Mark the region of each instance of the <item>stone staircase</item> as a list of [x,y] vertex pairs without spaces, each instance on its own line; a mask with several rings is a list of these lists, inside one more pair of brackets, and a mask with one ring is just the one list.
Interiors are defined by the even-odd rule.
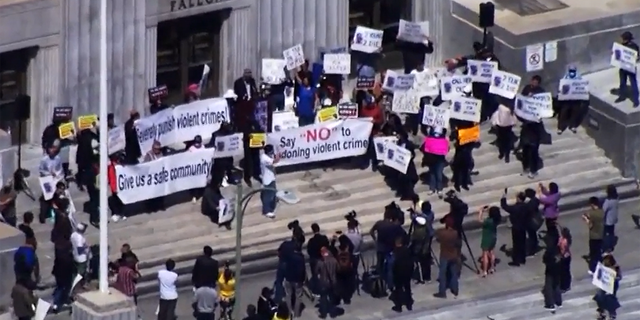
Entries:
[[[296,218],[307,233],[312,222],[318,223],[325,232],[329,233],[346,228],[343,216],[351,210],[356,210],[363,231],[367,232],[374,223],[381,218],[384,206],[397,199],[394,193],[385,183],[381,175],[370,170],[337,169],[316,169],[280,174],[277,179],[279,188],[295,192],[301,200],[297,205],[280,204],[277,211],[277,218],[271,221],[260,214],[260,197],[255,197],[248,205],[242,228],[242,239],[243,269],[259,268],[264,259],[273,259],[279,242],[291,235],[285,226]],[[628,184],[581,128],[576,135],[569,131],[558,137],[555,132],[555,119],[549,119],[545,121],[547,131],[552,134],[554,144],[541,146],[540,152],[545,164],[535,181],[521,175],[521,164],[513,157],[511,163],[507,164],[497,159],[497,148],[489,143],[495,138],[489,132],[489,127],[482,127],[483,146],[473,152],[478,172],[470,191],[463,191],[460,196],[474,211],[484,205],[498,202],[504,188],[509,187],[513,192],[529,187],[535,188],[538,182],[547,183],[551,181],[558,183],[564,195],[561,204],[574,203],[586,203],[586,198],[594,194],[601,195],[605,184]],[[172,258],[178,262],[177,269],[182,275],[180,279],[182,284],[188,284],[193,261],[201,252],[203,246],[209,245],[214,248],[218,261],[233,260],[236,231],[219,228],[200,212],[200,205],[187,203],[174,206],[163,212],[137,215],[125,221],[109,224],[110,259],[117,258],[121,244],[128,242],[141,260],[142,278],[139,285],[142,294],[146,290],[156,291],[155,272],[164,265],[165,259]],[[48,241],[50,226],[37,224],[35,228],[40,240],[39,254],[45,283],[52,284],[53,279],[49,275],[53,260],[53,245]],[[427,196],[428,186],[419,182],[415,190],[423,198],[431,201],[434,211],[439,218],[448,212],[448,205],[434,196]],[[91,227],[87,233],[89,244],[95,244],[98,240],[98,230]],[[86,199],[86,193],[81,193],[74,198],[77,207],[82,208],[80,200]],[[421,154],[415,160],[420,174],[428,170],[419,166]],[[80,220],[89,220],[86,214],[77,214]],[[444,173],[450,178],[452,172],[447,168]],[[401,203],[402,208],[408,207],[410,203]]]
[[[596,304],[591,300],[597,289],[591,283],[591,278],[574,282],[571,290],[563,295],[563,305],[553,313],[543,308],[543,299],[539,288],[531,289],[520,292],[504,294],[492,298],[475,300],[452,305],[446,308],[432,312],[428,311],[423,313],[413,314],[409,317],[401,317],[396,320],[454,320],[458,319],[477,320],[516,320],[520,319],[543,320],[561,320],[596,319]],[[618,310],[617,320],[635,320],[640,318],[640,270],[631,271],[626,273],[623,269],[623,278],[617,295],[621,306]]]

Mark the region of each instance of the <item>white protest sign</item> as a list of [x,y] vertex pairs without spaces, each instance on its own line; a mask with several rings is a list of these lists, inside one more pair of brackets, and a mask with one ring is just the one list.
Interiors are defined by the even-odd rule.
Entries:
[[433,127],[439,127],[446,128],[449,126],[450,112],[449,108],[429,106],[424,106],[422,124]]
[[110,155],[125,149],[126,143],[125,136],[124,125],[122,125],[117,127],[113,128],[108,131],[108,152]]
[[225,158],[244,155],[243,133],[236,133],[229,135],[223,136],[219,136],[215,137],[215,142],[214,144],[215,152],[213,156],[214,159]]
[[230,121],[226,99],[222,98],[210,98],[212,99],[199,100],[173,108],[167,109],[155,114],[138,120],[135,125],[142,154],[145,154],[151,150],[154,140],[159,141],[162,146],[168,146],[186,141],[192,139],[197,135],[204,136],[209,136],[220,129],[221,123]]
[[401,74],[391,70],[387,70],[384,81],[382,87],[383,90],[392,91],[390,92],[399,91],[405,91],[410,90],[413,86],[415,78],[415,74]]
[[596,269],[592,276],[592,283],[593,285],[609,294],[613,294],[615,284],[615,280],[617,276],[617,272],[613,269],[605,266],[600,262],[597,263]]
[[274,112],[272,116],[272,132],[278,132],[298,128],[299,124],[298,118],[293,111],[285,111],[283,112]]
[[277,85],[283,83],[287,77],[284,70],[286,66],[286,61],[283,59],[262,59],[261,72],[261,77],[262,81],[268,84],[272,84]]
[[472,82],[479,83],[491,83],[491,77],[494,70],[498,69],[498,63],[494,61],[471,60],[467,60],[468,75],[472,77]]
[[40,298],[37,303],[36,307],[35,308],[35,314],[33,318],[35,320],[44,320],[46,317],[51,307],[51,303],[48,302]]
[[503,97],[509,99],[513,99],[518,92],[521,80],[520,76],[510,73],[496,69],[494,69],[491,77],[492,79],[489,89],[489,93],[495,94]]
[[552,118],[554,114],[553,107],[553,98],[551,92],[546,92],[542,93],[536,94],[531,97],[538,111],[538,118]]
[[428,39],[429,31],[429,21],[417,22],[412,22],[400,19],[398,29],[398,33],[396,38],[403,41],[415,43],[422,43]]
[[235,197],[228,200],[223,197],[218,201],[218,224],[220,225],[231,222],[235,216]]
[[280,132],[272,132],[267,135],[268,143],[274,145],[280,156],[277,166],[286,166],[361,155],[366,152],[373,123],[370,118],[358,118],[324,122]]
[[420,110],[420,97],[412,90],[407,91],[398,91],[394,92],[393,96],[392,107],[392,111],[399,113],[418,114]]
[[47,176],[43,176],[39,177],[39,182],[42,193],[44,200],[50,200],[53,196],[55,192],[56,188],[56,184],[64,178],[60,177],[51,175],[45,175]]
[[286,111],[291,111],[294,109],[295,105],[295,100],[294,91],[293,87],[285,87],[284,93],[285,99],[284,107]]
[[445,101],[450,101],[455,97],[464,95],[463,91],[466,86],[472,83],[471,76],[455,75],[453,76],[443,77],[441,80],[440,85],[441,99]]
[[636,72],[636,67],[638,59],[638,52],[621,44],[617,43],[613,43],[612,48],[612,53],[610,62],[611,66],[622,69],[635,74]]
[[164,196],[186,190],[205,187],[211,166],[215,150],[211,149],[204,149],[196,151],[176,154],[145,163],[131,166],[116,166],[117,188],[117,194],[124,204],[128,204]]
[[198,84],[198,91],[199,95],[202,95],[203,91],[207,88],[208,80],[208,76],[211,70],[209,66],[206,64],[204,64],[202,73],[201,78]]
[[414,75],[414,80],[413,84],[412,89],[419,97],[429,97],[438,96],[440,92],[440,88],[439,81],[436,70],[430,70],[426,69],[422,71],[415,70],[410,73]]
[[376,159],[379,161],[384,161],[385,156],[388,145],[395,145],[398,139],[394,136],[375,136],[377,137],[373,137],[373,142],[375,147],[376,155]]
[[384,165],[394,169],[404,174],[406,174],[409,164],[412,160],[410,151],[396,144],[387,144],[386,153],[383,161]]
[[382,44],[383,31],[369,28],[361,26],[357,26],[351,44],[351,50],[363,52],[368,53],[372,53],[377,52],[381,48]]
[[[544,117],[549,117],[548,103],[547,98],[550,98],[550,92],[549,95],[543,94],[529,97],[521,95],[516,96],[514,113],[517,116],[525,120],[535,122],[540,122],[540,119]],[[551,109],[551,115],[553,115],[553,111]]]
[[456,97],[451,101],[450,114],[450,118],[466,121],[479,123],[481,115],[481,107],[482,101],[478,99],[473,98],[461,97]]
[[283,55],[286,65],[287,70],[293,70],[305,63],[305,58],[302,46],[299,44],[283,51]]
[[351,55],[348,53],[328,53],[324,55],[323,62],[323,68],[325,74],[339,74],[346,75],[350,74],[351,70]]
[[577,79],[561,79],[559,83],[558,96],[558,100],[562,101],[571,100],[582,100],[584,101],[589,100],[590,91],[589,93],[589,80]]

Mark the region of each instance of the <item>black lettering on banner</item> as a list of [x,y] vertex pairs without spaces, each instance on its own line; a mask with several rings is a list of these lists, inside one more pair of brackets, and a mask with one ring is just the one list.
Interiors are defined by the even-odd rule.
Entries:
[[188,128],[198,126],[200,125],[200,120],[199,113],[195,112],[197,113],[190,113],[182,114],[178,120],[177,121],[177,125],[178,129]]
[[155,140],[155,139],[157,135],[157,129],[155,125],[154,125],[142,130],[138,127],[136,127],[136,130],[138,138],[139,143],[142,144],[150,140]]
[[153,176],[150,174],[147,175],[147,180],[146,185],[148,186],[152,185],[153,180]]
[[343,149],[345,150],[354,149],[358,149],[362,148],[367,149],[368,147],[369,140],[367,139],[361,139],[363,140],[357,139],[350,139],[352,140],[344,141],[343,144]]
[[170,169],[169,179],[172,181],[179,179],[194,177],[204,175],[208,175],[210,163],[203,159],[202,163],[196,164],[191,164],[178,167]]
[[309,159],[311,156],[311,149],[309,148],[293,148],[293,146],[292,145],[291,149],[284,149],[280,152],[280,156],[282,159],[286,159],[299,158],[301,157],[305,159]]
[[202,113],[201,117],[201,123],[204,125],[213,124],[217,124],[222,123],[226,121],[226,115],[224,111],[210,111],[208,112]]
[[160,140],[160,138],[164,135],[173,131],[175,127],[175,118],[172,116],[167,119],[167,120],[162,122],[157,125],[158,126],[157,133],[157,139]]

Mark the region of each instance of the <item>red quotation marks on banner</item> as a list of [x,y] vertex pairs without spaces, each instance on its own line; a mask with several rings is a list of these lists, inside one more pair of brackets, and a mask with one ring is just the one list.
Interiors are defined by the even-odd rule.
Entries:
[[321,142],[326,141],[330,139],[333,131],[337,131],[339,129],[335,128],[331,129],[329,128],[324,127],[320,128],[316,128],[308,129],[305,133],[301,134],[301,138],[306,139],[307,143],[316,142]]

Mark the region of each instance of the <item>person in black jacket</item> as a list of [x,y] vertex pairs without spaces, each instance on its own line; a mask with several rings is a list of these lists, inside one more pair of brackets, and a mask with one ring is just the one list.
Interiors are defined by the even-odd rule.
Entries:
[[125,139],[125,160],[126,164],[138,164],[139,160],[138,160],[142,155],[142,154],[138,140],[138,136],[137,131],[134,124],[136,120],[140,119],[140,116],[138,112],[133,109],[130,114],[130,118],[126,121],[124,125]]
[[260,317],[260,319],[265,320],[271,320],[275,312],[277,305],[273,299],[273,294],[272,290],[266,287],[262,287],[261,294],[257,302],[257,313]]
[[[636,75],[637,74],[623,69],[619,69],[619,86],[618,90],[619,97],[615,101],[615,103],[619,103],[629,99],[632,101],[634,108],[640,107],[639,96],[639,90]],[[632,33],[626,30],[621,36],[621,41],[622,45],[635,51],[640,53],[640,47],[632,40],[634,39]],[[630,86],[626,83],[630,80]]]
[[215,287],[219,276],[219,262],[213,258],[213,249],[209,246],[205,246],[203,249],[203,256],[197,258],[192,271],[192,285],[196,288],[204,286]]
[[[541,121],[536,122],[518,118],[522,123],[519,142],[522,150],[522,165],[523,171],[522,175],[528,174],[528,178],[532,179],[536,177],[538,173],[540,161],[539,154],[539,148],[542,139],[542,135],[545,133],[544,126]],[[524,96],[532,96],[536,94],[544,93],[546,91],[540,85],[541,81],[541,77],[535,74],[532,78],[529,84],[524,87],[521,93]]]
[[560,266],[561,257],[558,246],[559,234],[557,228],[553,228],[556,230],[548,232],[545,238],[546,249],[543,256],[543,262],[545,265],[545,276],[544,285],[542,291],[544,298],[544,308],[552,312],[555,312],[556,308],[562,306],[562,294],[560,288],[560,284],[561,276],[560,278],[561,264]]
[[414,262],[410,251],[401,237],[395,239],[395,247],[393,251],[393,261],[392,270],[394,307],[391,309],[397,312],[401,312],[403,304],[410,312],[412,309],[413,303],[411,287],[411,279],[413,274]]
[[398,40],[395,45],[401,50],[403,59],[404,73],[408,74],[419,66],[424,65],[426,57],[425,54],[430,54],[434,52],[434,45],[432,41],[428,39],[424,39],[423,43],[414,43]]
[[325,247],[329,248],[330,244],[328,237],[325,235],[320,233],[320,226],[316,223],[312,223],[311,228],[314,235],[309,239],[307,247],[307,253],[309,257],[309,264],[311,272],[311,276],[312,290],[318,289],[315,286],[317,279],[317,275],[315,272],[317,263],[322,259],[321,252],[320,253],[321,248]]
[[298,242],[295,242],[295,247],[293,252],[289,257],[285,265],[284,280],[285,278],[285,290],[287,297],[287,303],[294,317],[299,317],[301,312],[301,302],[303,286],[307,278],[306,273],[306,267],[305,258],[301,251],[303,245]]
[[536,195],[536,191],[530,188],[525,190],[525,194],[527,198],[527,204],[529,208],[526,224],[527,242],[527,255],[530,256],[534,255],[538,252],[539,248],[538,238],[537,233],[542,222],[542,216],[540,210],[540,202]]
[[258,89],[255,80],[252,76],[252,71],[249,69],[245,69],[242,77],[235,80],[233,88],[235,93],[238,97],[238,100],[242,100],[247,101],[258,98]]
[[526,198],[525,193],[521,192],[516,195],[516,203],[512,205],[508,205],[506,197],[506,192],[500,200],[501,208],[509,214],[510,223],[512,224],[512,229],[511,233],[512,237],[512,245],[513,247],[511,257],[513,261],[508,264],[511,266],[519,266],[526,263],[526,219],[530,210],[529,206],[525,202]]

